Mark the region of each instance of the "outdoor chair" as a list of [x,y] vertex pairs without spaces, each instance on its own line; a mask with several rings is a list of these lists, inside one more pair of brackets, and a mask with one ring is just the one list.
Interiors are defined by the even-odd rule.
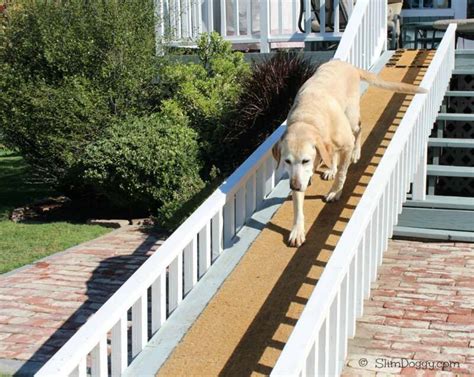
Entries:
[[[311,25],[312,32],[321,32],[320,19],[320,5],[319,0],[311,0],[311,8],[314,15]],[[340,0],[339,5],[339,9],[340,31],[343,31],[348,22],[348,2],[353,0]],[[326,4],[326,32],[330,32],[334,31],[334,18],[335,14],[332,1],[328,1]],[[300,31],[304,33],[305,31],[303,23],[304,13],[304,0],[300,0],[300,13],[299,17],[298,24]]]
[[388,0],[388,4],[387,27],[390,40],[390,49],[394,50],[400,47],[401,43],[400,44],[401,32],[401,20],[402,22],[401,13],[403,5],[403,0]]

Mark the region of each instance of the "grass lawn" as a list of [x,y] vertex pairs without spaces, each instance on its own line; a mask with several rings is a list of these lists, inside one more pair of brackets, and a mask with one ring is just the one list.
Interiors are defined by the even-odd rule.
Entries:
[[110,231],[111,229],[95,225],[74,224],[66,222],[60,222],[29,224],[14,223],[8,219],[9,212],[15,208],[30,203],[35,200],[54,194],[52,190],[44,185],[29,182],[29,169],[20,156],[12,152],[0,149],[0,273],[4,273],[59,251],[97,237]]

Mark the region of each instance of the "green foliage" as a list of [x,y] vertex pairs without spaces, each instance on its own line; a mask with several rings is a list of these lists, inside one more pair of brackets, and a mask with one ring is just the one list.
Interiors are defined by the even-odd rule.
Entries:
[[250,74],[250,66],[244,62],[242,53],[232,52],[230,43],[225,41],[216,33],[203,34],[198,42],[198,53],[199,61],[195,63],[177,63],[164,65],[160,71],[159,80],[161,90],[165,98],[175,103],[187,114],[190,120],[190,125],[198,132],[200,147],[207,172],[216,162],[216,158],[220,153],[223,129],[230,116],[242,90],[242,84]]
[[5,91],[0,94],[6,101],[0,101],[0,112],[6,116],[3,128],[6,143],[11,147],[20,150],[28,162],[35,167],[38,174],[42,177],[43,181],[62,185],[71,184],[69,172],[88,143],[101,136],[110,118],[104,97],[99,91],[94,89],[85,78],[75,77],[65,79],[63,85],[56,87],[48,85],[43,82],[25,82],[7,86]]
[[88,144],[102,137],[104,131],[120,118],[147,113],[159,107],[159,89],[151,83],[157,73],[154,39],[153,0],[135,0],[91,1],[73,0],[57,2],[42,0],[28,1],[16,1],[9,7],[0,52],[0,134],[6,146],[18,149],[28,162],[34,165],[45,180],[58,186],[73,189],[78,186],[69,172]]
[[98,0],[87,1],[73,0],[55,2],[43,0],[28,1],[23,0],[8,8],[4,41],[5,47],[2,51],[2,61],[13,70],[14,76],[21,77],[29,81],[44,80],[47,85],[60,85],[65,78],[73,76],[84,76],[102,90],[107,97],[112,111],[117,114],[129,113],[129,106],[139,106],[145,91],[156,74],[155,59],[153,0],[102,1]]
[[82,161],[83,178],[95,191],[119,207],[125,204],[135,209],[140,208],[157,214],[160,225],[170,228],[178,225],[191,207],[187,205],[205,185],[198,175],[201,167],[198,156],[197,133],[187,126],[187,118],[171,103],[166,103],[162,113],[144,117],[136,117],[116,124],[108,130],[105,137],[88,146]]

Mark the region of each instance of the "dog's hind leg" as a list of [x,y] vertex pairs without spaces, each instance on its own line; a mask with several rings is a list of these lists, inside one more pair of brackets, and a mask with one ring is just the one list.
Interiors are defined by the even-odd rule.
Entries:
[[355,138],[355,145],[352,154],[351,159],[354,164],[360,159],[361,151],[361,133],[360,110],[360,106],[359,99],[357,96],[357,100],[353,100],[347,107],[345,111],[346,116],[350,124],[353,134]]
[[340,153],[340,161],[335,179],[331,189],[325,198],[327,202],[338,201],[342,193],[343,186],[345,182],[348,168],[351,162],[354,147],[352,144],[351,146],[341,150]]

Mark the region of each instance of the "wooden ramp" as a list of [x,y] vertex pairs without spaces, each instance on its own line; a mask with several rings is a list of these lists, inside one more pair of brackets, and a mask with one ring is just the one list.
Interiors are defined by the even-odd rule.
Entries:
[[[339,202],[327,204],[323,201],[323,195],[328,192],[332,182],[326,182],[315,176],[306,196],[305,207],[307,238],[306,243],[298,249],[288,247],[286,243],[292,223],[292,204],[290,198],[284,203],[256,240],[159,371],[158,376],[221,375],[233,376],[258,375],[269,375],[334,249],[336,244],[353,212],[409,104],[412,97],[371,88],[363,96],[361,104],[363,139],[361,160],[350,168],[342,197]],[[430,51],[398,51],[381,72],[381,76],[387,80],[419,84],[434,54]]]

